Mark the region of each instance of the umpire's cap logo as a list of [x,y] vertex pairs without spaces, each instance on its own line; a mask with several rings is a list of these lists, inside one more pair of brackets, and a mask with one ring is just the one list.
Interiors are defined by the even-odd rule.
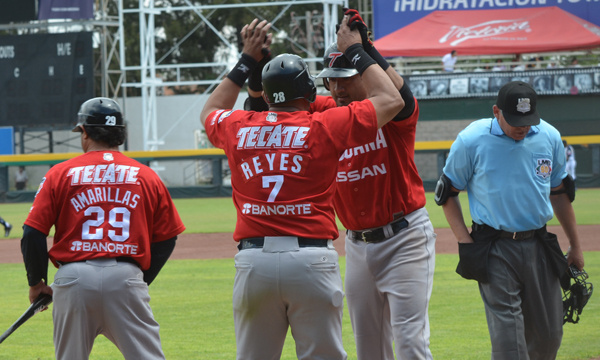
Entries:
[[518,111],[525,114],[526,113],[530,111],[531,111],[530,99],[528,98],[519,98],[518,101],[517,107],[517,111]]

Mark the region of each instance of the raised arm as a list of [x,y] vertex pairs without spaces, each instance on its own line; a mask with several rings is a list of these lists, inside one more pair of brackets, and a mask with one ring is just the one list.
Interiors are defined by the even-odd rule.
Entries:
[[241,31],[241,35],[244,44],[241,58],[240,60],[225,79],[219,84],[209,97],[201,113],[200,118],[203,127],[207,118],[213,111],[221,109],[230,109],[234,106],[240,91],[244,83],[253,69],[263,57],[262,49],[266,39],[270,40],[271,34],[268,34],[271,24],[264,20],[258,24],[258,19],[254,19],[251,24],[244,26]]
[[344,14],[349,16],[348,22],[350,29],[357,29],[360,34],[363,47],[365,51],[386,73],[394,84],[395,88],[399,91],[401,96],[405,103],[405,105],[401,111],[391,120],[395,121],[400,121],[411,117],[414,112],[416,103],[410,88],[405,82],[401,75],[393,69],[387,61],[378,51],[375,47],[370,37],[371,33],[367,25],[362,18],[357,10],[353,9],[344,9]]
[[371,66],[378,64],[364,51],[360,34],[358,30],[351,30],[348,26],[348,14],[342,20],[340,28],[337,34],[338,38],[337,42],[339,51],[344,52],[345,56],[353,63],[362,77],[367,93],[367,97],[372,103],[376,111],[379,128],[383,126],[398,114],[404,106],[404,102],[393,82],[383,69],[379,66]]

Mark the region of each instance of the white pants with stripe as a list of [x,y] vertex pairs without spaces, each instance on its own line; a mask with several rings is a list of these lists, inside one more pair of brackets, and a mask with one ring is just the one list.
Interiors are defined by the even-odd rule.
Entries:
[[346,238],[346,270],[345,287],[348,306],[356,343],[358,360],[394,360],[394,345],[397,360],[433,359],[429,347],[430,332],[429,328],[428,309],[432,288],[435,260],[435,243],[436,237],[426,209],[422,208],[406,216],[409,226],[384,242],[368,244]]
[[138,266],[125,262],[118,262],[114,259],[98,259],[66,264],[58,269],[53,284],[53,311],[55,354],[57,360],[88,359],[96,337],[101,334],[105,336],[118,347],[125,359],[137,359],[152,360],[165,359],[161,346],[158,324],[155,320],[149,304],[150,298],[147,285],[143,280],[143,274]]

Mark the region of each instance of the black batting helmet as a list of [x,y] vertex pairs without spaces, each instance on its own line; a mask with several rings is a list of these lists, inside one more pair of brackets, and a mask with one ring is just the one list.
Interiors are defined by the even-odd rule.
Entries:
[[276,104],[298,99],[305,99],[311,103],[315,101],[316,97],[316,87],[313,79],[306,64],[301,57],[291,54],[282,54],[277,56],[266,64],[262,71],[262,83],[264,93],[269,104]]
[[342,52],[339,51],[337,47],[337,43],[332,43],[327,49],[324,54],[323,61],[324,59],[324,69],[318,74],[317,78],[344,78],[351,77],[359,73]]
[[81,106],[78,112],[78,123],[72,130],[72,132],[81,132],[81,126],[91,126],[114,127],[125,127],[121,109],[118,103],[112,99],[101,97],[97,97],[86,101]]

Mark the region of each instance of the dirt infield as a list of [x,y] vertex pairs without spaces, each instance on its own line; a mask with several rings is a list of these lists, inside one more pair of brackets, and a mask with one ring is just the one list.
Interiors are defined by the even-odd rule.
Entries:
[[[236,244],[233,240],[232,233],[211,233],[209,234],[184,234],[179,236],[174,252],[171,259],[198,259],[231,258],[237,253]],[[600,232],[600,225],[579,225],[578,230],[583,251],[600,251],[600,242],[597,237]],[[2,239],[0,243],[0,263],[23,263],[19,239]],[[436,229],[437,236],[436,247],[436,252],[440,254],[447,253],[457,253],[458,247],[455,239],[450,229]],[[563,251],[568,250],[568,241],[560,226],[549,226],[548,230],[558,236]],[[344,240],[343,236],[333,242],[339,255],[345,255],[344,246]],[[50,247],[52,239],[48,239]]]

